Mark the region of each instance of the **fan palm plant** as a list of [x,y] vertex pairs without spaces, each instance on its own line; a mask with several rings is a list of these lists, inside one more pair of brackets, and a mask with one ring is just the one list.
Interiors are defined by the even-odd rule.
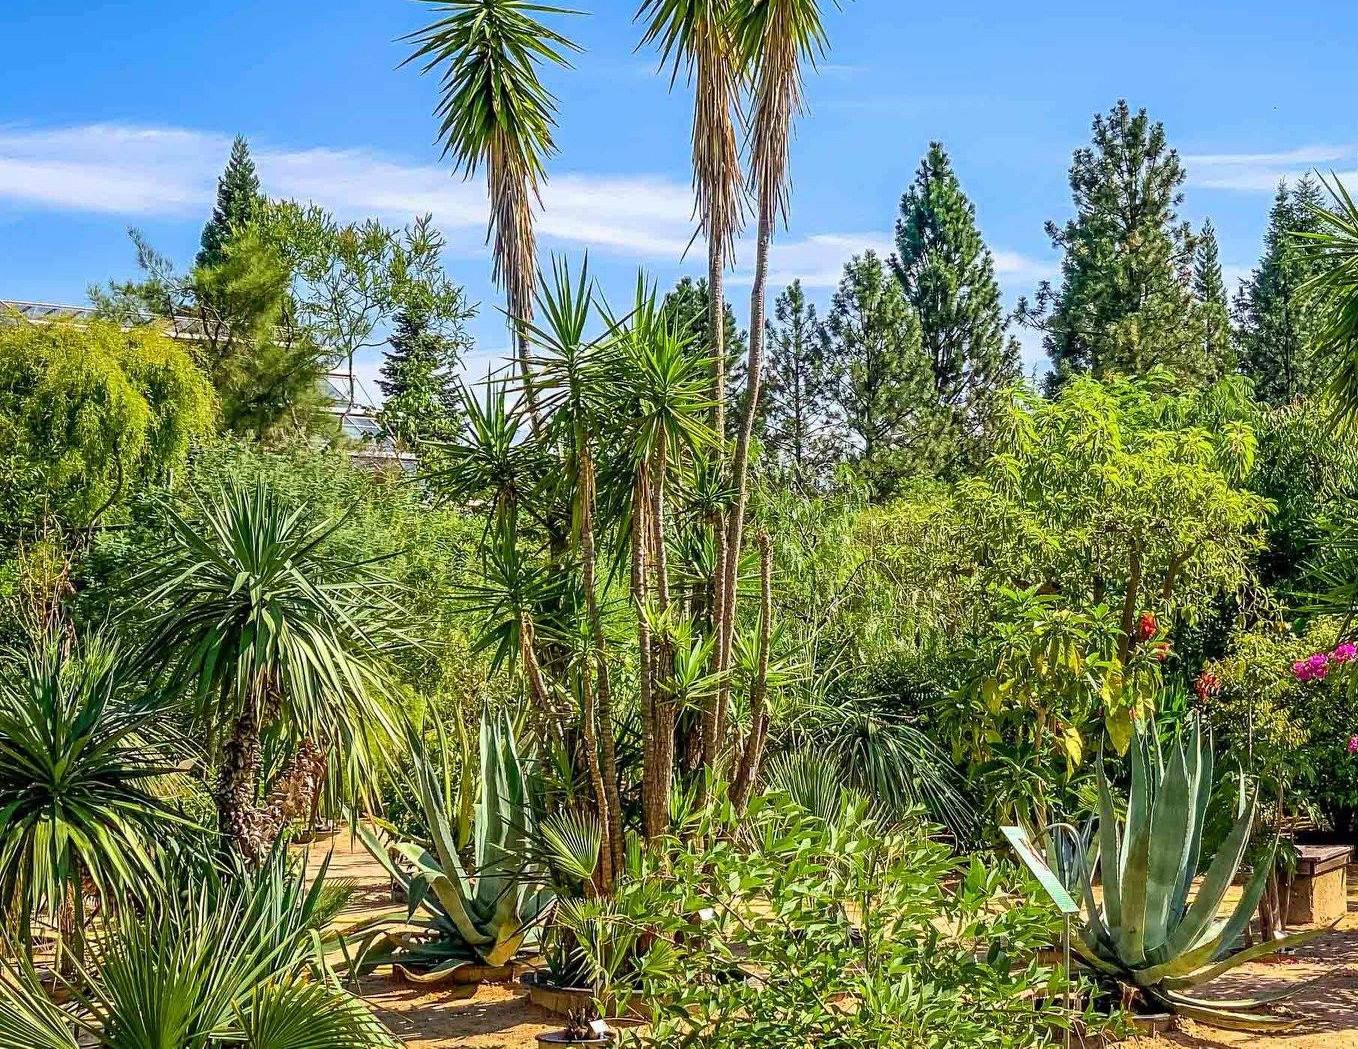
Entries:
[[484,163],[490,202],[490,229],[494,236],[494,278],[506,290],[507,314],[515,328],[519,360],[531,419],[537,426],[537,411],[530,377],[527,334],[521,323],[532,316],[532,296],[537,267],[533,208],[546,177],[545,159],[556,151],[552,135],[557,102],[538,77],[542,65],[569,66],[568,55],[581,48],[542,23],[537,16],[572,13],[528,0],[430,0],[443,16],[408,37],[416,49],[405,61],[422,63],[422,74],[441,69],[439,102],[436,111],[445,156],[452,154],[457,170],[470,179]]
[[139,693],[117,646],[97,633],[77,645],[50,634],[0,670],[0,908],[16,918],[21,942],[32,948],[32,919],[42,914],[69,933],[73,949],[80,954],[87,880],[105,901],[157,885],[158,851],[189,823],[167,803],[155,782],[176,772],[171,755],[189,749],[171,732],[155,699]]
[[[793,122],[802,105],[802,64],[825,50],[827,40],[822,21],[820,0],[732,0],[732,22],[740,64],[751,72],[752,94],[749,121],[749,188],[756,201],[758,228],[750,314],[747,383],[732,465],[734,504],[727,517],[723,578],[720,595],[721,622],[718,647],[719,668],[724,671],[730,668],[734,635],[738,570],[748,492],[748,462],[761,395],[769,251],[777,216],[786,213],[789,178],[789,151]],[[718,701],[719,722],[726,705],[724,694]]]
[[92,941],[92,956],[69,985],[71,1003],[60,1007],[48,998],[29,969],[0,966],[0,1044],[43,1049],[69,1049],[78,1044],[94,1044],[111,1049],[344,1049],[395,1049],[396,1042],[362,1003],[338,987],[325,968],[319,930],[332,916],[323,868],[314,881],[288,872],[286,854],[277,849],[257,873],[242,872],[228,881],[186,868],[176,870],[165,896],[148,901],[146,914],[117,919]]
[[142,660],[165,674],[168,684],[187,696],[192,719],[204,728],[214,757],[225,729],[216,799],[221,832],[239,854],[257,861],[267,852],[278,829],[256,804],[261,786],[261,743],[266,733],[298,753],[321,748],[331,783],[361,794],[375,764],[396,738],[389,708],[388,657],[409,644],[393,594],[395,583],[378,573],[373,560],[350,560],[335,552],[333,541],[344,519],[313,520],[305,507],[291,508],[263,483],[230,485],[200,504],[195,520],[168,509],[169,542],[134,583],[146,605],[156,608]]

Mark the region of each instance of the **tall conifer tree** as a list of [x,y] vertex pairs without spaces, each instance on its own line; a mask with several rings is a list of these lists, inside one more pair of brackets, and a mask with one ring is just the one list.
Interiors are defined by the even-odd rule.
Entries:
[[1196,244],[1193,275],[1193,291],[1202,312],[1204,351],[1209,361],[1214,362],[1219,373],[1231,370],[1234,365],[1228,302],[1220,259],[1218,243],[1213,225],[1209,219],[1204,224]]
[[845,427],[857,445],[857,466],[877,498],[889,496],[909,472],[916,470],[932,471],[935,465],[940,422],[932,370],[921,346],[919,324],[899,285],[882,261],[870,250],[848,262],[826,322],[827,351],[841,370],[836,401]]
[[951,419],[958,446],[974,443],[983,431],[997,391],[1018,379],[1020,371],[1017,341],[1008,336],[992,255],[976,227],[974,204],[966,197],[942,144],[933,142],[919,167],[914,181],[901,200],[895,232],[897,252],[890,262],[906,298],[918,316],[923,349],[930,362],[939,401]]
[[831,433],[835,423],[834,396],[837,376],[833,361],[827,353],[823,329],[814,306],[808,303],[799,280],[795,281],[778,296],[768,328],[768,357],[763,398],[766,423],[765,445],[781,465],[787,468],[800,484],[812,484],[823,475],[826,468],[838,455]]
[[245,138],[238,135],[234,141],[226,168],[218,180],[216,199],[212,215],[202,232],[201,247],[195,262],[199,267],[217,265],[223,261],[227,244],[232,237],[247,227],[258,214],[263,200],[258,175]]
[[1321,187],[1307,175],[1291,190],[1284,184],[1279,186],[1270,216],[1260,263],[1239,291],[1235,303],[1241,370],[1254,381],[1257,397],[1271,404],[1284,404],[1316,390],[1324,381],[1323,367],[1314,350],[1320,322],[1316,306],[1309,301],[1302,288],[1316,267],[1300,235],[1317,232],[1322,224],[1314,209],[1323,202]]
[[1109,114],[1094,117],[1091,145],[1075,152],[1069,178],[1077,216],[1063,225],[1047,222],[1047,233],[1063,253],[1061,286],[1057,290],[1044,281],[1033,305],[1020,301],[1019,317],[1045,334],[1044,345],[1054,367],[1048,386],[1057,387],[1073,374],[1138,374],[1162,364],[1190,381],[1210,374],[1212,366],[1205,356],[1201,314],[1191,290],[1194,238],[1177,213],[1186,174],[1175,151],[1169,148],[1162,124],[1151,122],[1144,109],[1133,113],[1125,101],[1119,101]]
[[452,437],[459,408],[459,387],[456,375],[465,345],[465,338],[459,326],[455,338],[435,329],[427,313],[416,308],[407,308],[397,316],[377,383],[385,398],[381,413],[382,423],[389,434],[410,448],[422,440],[446,440]]

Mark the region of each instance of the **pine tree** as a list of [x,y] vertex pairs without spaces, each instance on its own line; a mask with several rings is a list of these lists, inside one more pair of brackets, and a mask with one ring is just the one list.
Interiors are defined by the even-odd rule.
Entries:
[[1253,380],[1257,397],[1270,404],[1286,404],[1317,389],[1324,381],[1323,363],[1314,350],[1319,321],[1317,311],[1301,290],[1315,269],[1297,234],[1317,232],[1321,224],[1313,209],[1322,203],[1321,187],[1307,175],[1290,192],[1285,183],[1279,186],[1270,215],[1260,264],[1242,285],[1235,302],[1241,370]]
[[1234,369],[1234,356],[1231,341],[1230,314],[1219,253],[1219,247],[1213,224],[1207,219],[1198,238],[1194,257],[1193,292],[1201,311],[1204,336],[1204,352],[1208,360],[1217,363],[1219,373]]
[[929,358],[940,403],[952,419],[953,434],[961,452],[983,434],[998,391],[1020,378],[1018,343],[1008,335],[992,255],[976,227],[974,206],[964,193],[942,144],[933,142],[917,171],[915,180],[902,198],[895,230],[897,252],[890,262],[907,299],[918,316],[924,353]]
[[226,245],[233,236],[245,228],[258,215],[263,198],[255,166],[244,136],[236,136],[226,168],[218,180],[216,200],[212,215],[202,232],[201,247],[195,262],[201,267],[219,264],[223,259]]
[[948,406],[960,406],[982,391],[1014,380],[1018,372],[1015,348],[1005,336],[1006,325],[992,256],[975,225],[975,207],[964,193],[941,144],[934,142],[920,165],[913,184],[903,196],[895,231],[897,252],[890,262],[906,296],[919,317],[922,344],[930,359],[939,395]]
[[1019,317],[1045,333],[1044,345],[1055,369],[1047,384],[1055,389],[1073,374],[1140,374],[1159,364],[1192,381],[1212,373],[1213,365],[1205,358],[1201,313],[1192,295],[1191,282],[1194,242],[1188,226],[1177,219],[1185,173],[1176,152],[1168,147],[1162,124],[1151,123],[1144,109],[1133,114],[1125,101],[1119,101],[1110,113],[1093,118],[1092,145],[1075,151],[1069,177],[1077,216],[1062,226],[1048,221],[1046,229],[1054,245],[1063,252],[1062,281],[1058,291],[1045,281],[1039,289],[1035,307],[1020,301]]
[[799,280],[793,282],[777,297],[766,341],[769,355],[765,367],[762,401],[766,418],[765,446],[779,464],[788,469],[799,484],[814,484],[839,454],[832,436],[835,421],[833,400],[837,378],[814,305],[808,303]]
[[456,375],[465,346],[457,338],[449,338],[434,328],[427,314],[416,308],[408,308],[397,315],[377,384],[385,397],[380,418],[388,434],[406,447],[413,447],[420,441],[448,439],[454,431],[458,412],[457,381]]
[[837,403],[844,425],[857,445],[857,467],[877,498],[889,496],[911,470],[932,471],[936,463],[940,420],[932,370],[921,345],[919,324],[899,285],[876,254],[870,251],[854,258],[847,264],[825,325],[827,351],[840,370]]

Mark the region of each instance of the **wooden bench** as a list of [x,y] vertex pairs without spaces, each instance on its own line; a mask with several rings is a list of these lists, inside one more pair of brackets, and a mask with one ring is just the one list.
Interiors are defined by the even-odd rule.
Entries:
[[1343,845],[1303,845],[1298,847],[1298,859],[1289,899],[1287,921],[1289,925],[1328,924],[1343,916],[1348,909],[1346,869],[1352,855],[1352,847]]

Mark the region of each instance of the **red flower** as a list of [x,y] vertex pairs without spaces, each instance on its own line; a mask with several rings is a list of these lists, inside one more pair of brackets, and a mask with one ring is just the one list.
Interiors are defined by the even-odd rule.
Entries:
[[1154,613],[1147,611],[1140,615],[1137,625],[1136,636],[1139,641],[1148,641],[1158,633],[1158,622]]
[[1209,671],[1204,670],[1197,678],[1194,683],[1194,690],[1199,699],[1204,701],[1220,692],[1222,682],[1217,675]]
[[1164,662],[1170,654],[1170,643],[1167,641],[1161,641],[1152,647],[1152,654],[1157,661]]

